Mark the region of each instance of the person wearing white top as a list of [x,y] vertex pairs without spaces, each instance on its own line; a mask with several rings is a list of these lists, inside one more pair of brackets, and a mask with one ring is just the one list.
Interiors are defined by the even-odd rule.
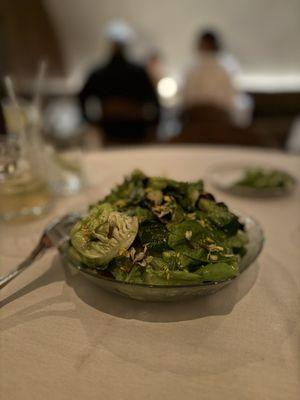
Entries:
[[201,34],[197,42],[197,48],[200,58],[190,70],[187,74],[183,91],[183,102],[185,107],[203,103],[213,105],[224,109],[231,113],[232,113],[234,106],[235,91],[231,76],[227,70],[220,61],[219,54],[219,42],[217,36],[212,32],[207,31]]

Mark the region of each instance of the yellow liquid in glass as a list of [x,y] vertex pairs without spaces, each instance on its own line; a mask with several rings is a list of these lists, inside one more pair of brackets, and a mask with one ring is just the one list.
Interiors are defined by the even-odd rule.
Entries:
[[0,182],[0,217],[5,220],[8,220],[20,217],[35,216],[41,215],[48,207],[51,195],[47,184],[36,178],[35,179],[29,176],[25,177],[15,177],[8,179],[3,182]]

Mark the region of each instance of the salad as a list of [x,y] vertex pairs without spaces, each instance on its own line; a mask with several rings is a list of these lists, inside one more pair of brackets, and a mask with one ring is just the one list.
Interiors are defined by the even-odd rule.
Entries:
[[118,281],[149,285],[182,285],[209,282],[219,282],[236,277],[239,273],[239,259],[245,255],[248,238],[243,226],[236,215],[223,203],[217,202],[211,193],[205,192],[202,180],[194,182],[181,182],[161,177],[149,177],[139,170],[135,170],[130,176],[126,177],[123,183],[117,186],[103,199],[91,207],[89,213],[73,226],[70,235],[68,258],[75,264],[83,268],[92,269],[100,275],[112,278]]
[[243,177],[234,184],[235,187],[247,187],[257,189],[263,189],[284,188],[288,188],[292,186],[294,182],[292,177],[288,174],[282,171],[274,170],[270,169],[256,168],[249,168],[244,171]]

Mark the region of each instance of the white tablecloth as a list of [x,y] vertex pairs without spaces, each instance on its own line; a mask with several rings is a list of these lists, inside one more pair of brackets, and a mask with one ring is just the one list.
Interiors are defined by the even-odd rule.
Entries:
[[[218,198],[228,203],[231,208],[250,214],[260,221],[266,236],[265,247],[257,262],[230,286],[214,295],[184,302],[170,304],[144,303],[123,298],[107,293],[63,266],[54,250],[2,290],[0,375],[2,400],[101,399],[105,400],[182,399],[244,399],[255,400],[278,399],[291,400],[300,398],[300,300],[300,232],[299,209],[300,185],[292,196],[280,199],[256,200],[234,197],[214,191]],[[276,152],[231,148],[193,147],[168,147],[128,150],[117,150],[85,155],[84,159],[90,186],[78,196],[60,199],[47,217],[29,224],[0,227],[1,274],[6,272],[24,258],[34,245],[46,223],[70,210],[80,210],[106,193],[111,186],[134,167],[139,167],[149,174],[163,174],[178,179],[192,180],[201,177],[212,164],[226,161],[261,162],[284,168],[299,177],[299,159]]]

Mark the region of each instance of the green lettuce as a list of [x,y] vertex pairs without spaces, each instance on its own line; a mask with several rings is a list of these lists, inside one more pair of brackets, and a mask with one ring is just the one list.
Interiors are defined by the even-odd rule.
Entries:
[[142,171],[136,170],[113,189],[110,194],[89,210],[89,214],[76,224],[71,231],[68,257],[75,264],[95,269],[100,274],[111,276],[117,281],[153,285],[179,285],[206,282],[217,282],[233,278],[239,274],[239,260],[246,254],[248,238],[238,217],[225,204],[216,202],[211,194],[205,192],[201,180],[194,182],[181,182],[162,177],[147,177]]
[[85,218],[75,224],[70,233],[71,244],[81,258],[83,263],[91,267],[105,265],[121,252],[128,249],[133,242],[138,232],[138,221],[136,217],[132,217],[116,211],[110,204],[104,203],[104,204],[93,207]]

